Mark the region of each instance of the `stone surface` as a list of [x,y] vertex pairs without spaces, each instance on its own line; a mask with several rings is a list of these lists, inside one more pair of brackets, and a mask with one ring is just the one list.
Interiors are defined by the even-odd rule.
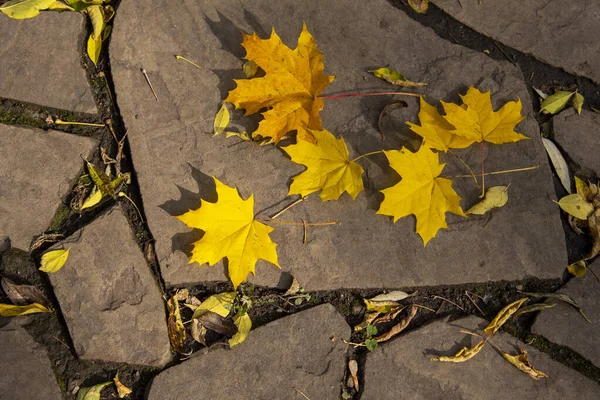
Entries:
[[[592,361],[595,365],[600,367],[600,282],[588,271],[582,278],[574,278],[559,291],[570,296],[580,305],[592,323],[588,323],[572,306],[560,302],[554,307],[539,314],[532,328],[532,332],[543,336],[555,343],[567,346],[578,352],[584,357]],[[587,268],[598,271],[600,265],[600,259],[598,259]],[[556,302],[550,300],[547,302]]]
[[10,235],[13,246],[27,251],[33,236],[45,232],[63,198],[69,191],[72,183],[83,166],[80,156],[88,157],[96,146],[96,141],[92,139],[50,130],[50,131],[35,130],[5,125],[0,125],[0,232]]
[[171,358],[164,306],[160,291],[140,250],[135,243],[128,223],[120,208],[116,207],[76,233],[65,243],[70,249],[69,259],[60,272],[49,276],[71,335],[77,353],[81,358],[157,366],[164,366]]
[[551,377],[536,381],[510,364],[488,344],[471,360],[459,364],[430,361],[430,357],[442,355],[453,355],[464,346],[470,347],[478,343],[480,339],[460,332],[460,328],[472,330],[484,328],[488,322],[476,317],[469,317],[453,322],[437,321],[411,332],[381,346],[375,351],[368,354],[364,372],[364,392],[361,398],[382,400],[403,398],[412,399],[502,399],[508,398],[557,400],[566,399],[597,399],[600,395],[600,387],[597,383],[551,359],[549,355],[540,352],[503,332],[495,333],[493,340],[504,351],[514,355],[521,348],[527,350],[529,360],[534,367]]
[[[138,3],[124,2],[117,13],[111,44],[111,60],[120,108],[126,124],[150,230],[156,240],[156,250],[166,283],[173,284],[225,279],[222,263],[212,268],[187,265],[187,253],[198,234],[173,217],[199,206],[200,196],[215,202],[212,175],[229,185],[238,187],[244,198],[254,193],[258,218],[265,218],[294,200],[286,197],[290,179],[304,168],[290,162],[277,147],[259,147],[211,135],[213,119],[227,93],[235,86],[232,78],[241,78],[242,55],[240,29],[267,37],[273,25],[286,44],[294,48],[304,20],[325,56],[325,73],[338,75],[327,93],[393,90],[389,85],[367,73],[375,67],[387,65],[402,70],[409,78],[430,83],[424,90],[429,101],[457,101],[471,84],[492,92],[496,107],[520,96],[527,118],[517,129],[533,139],[503,146],[487,145],[484,150],[487,171],[540,165],[539,169],[525,173],[487,177],[487,185],[511,184],[509,204],[490,215],[468,219],[449,216],[450,231],[443,231],[425,248],[415,231],[414,217],[403,218],[394,225],[389,218],[375,214],[382,196],[376,191],[398,182],[398,176],[390,170],[383,154],[360,161],[367,171],[364,177],[367,189],[354,202],[346,194],[338,201],[322,203],[316,194],[285,213],[280,220],[339,221],[341,225],[309,228],[307,245],[302,244],[302,227],[276,225],[272,237],[278,245],[280,266],[297,277],[301,285],[308,289],[333,289],[341,287],[391,287],[518,279],[528,276],[558,278],[567,264],[563,233],[554,199],[551,175],[522,75],[516,67],[442,40],[384,0],[329,2],[326,7],[316,0],[299,3],[289,0],[267,3],[260,1],[222,1],[186,2],[174,8],[155,0]],[[383,143],[376,124],[382,109],[394,100],[390,96],[327,100],[322,115],[325,128],[347,140],[352,156],[384,148],[399,148],[413,137],[402,120],[417,121],[418,99],[404,97],[409,106],[395,116],[395,130],[389,129]],[[454,183],[466,209],[478,201],[479,191],[469,179],[459,179]],[[280,278],[279,269],[259,261],[255,283],[275,286]],[[479,145],[460,153],[474,168],[481,163]],[[466,173],[457,160],[448,156],[447,175]],[[139,68],[145,67],[161,101],[155,101]],[[172,56],[178,53],[201,65],[201,70]],[[237,114],[232,125],[252,124]]]
[[12,321],[0,329],[0,371],[0,398],[14,400],[59,400],[63,398],[45,349],[33,340],[27,331]]
[[85,76],[85,72],[81,64],[81,37],[84,31],[84,14],[70,12],[60,13],[52,12],[43,12],[33,19],[13,20],[1,14],[0,35],[3,39],[0,48],[0,68],[2,75],[0,82],[0,97],[11,98],[18,100],[66,110],[93,113],[97,112],[95,104]]
[[340,393],[340,385],[344,374],[346,345],[341,341],[350,337],[350,329],[341,315],[331,305],[327,304],[277,320],[250,332],[245,342],[230,350],[220,349],[203,354],[197,354],[188,360],[159,374],[151,383],[148,400],[196,398],[199,394],[205,399],[254,399],[258,400],[279,399],[302,399],[296,388],[312,399],[337,399]]
[[568,109],[553,117],[554,140],[567,152],[569,156],[583,168],[588,168],[600,175],[600,157],[597,155],[600,148],[600,114],[595,113],[583,110],[581,116],[573,109]]
[[439,7],[456,19],[477,31],[522,52],[531,54],[535,57],[551,65],[562,68],[569,72],[588,77],[600,83],[600,42],[595,34],[600,28],[600,3],[596,0],[533,0],[525,1],[515,0],[493,1],[465,0],[431,0]]

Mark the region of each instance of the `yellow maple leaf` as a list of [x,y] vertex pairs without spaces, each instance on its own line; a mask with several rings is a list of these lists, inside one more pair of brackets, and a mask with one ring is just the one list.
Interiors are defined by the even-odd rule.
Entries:
[[249,273],[255,274],[255,265],[258,259],[263,259],[279,267],[275,243],[270,239],[269,234],[274,229],[254,220],[254,200],[252,195],[247,200],[243,200],[238,193],[236,188],[230,187],[214,178],[218,200],[215,204],[202,200],[199,209],[191,210],[177,218],[190,227],[203,230],[204,234],[201,239],[195,242],[190,263],[197,262],[201,264],[207,263],[211,266],[226,257],[228,261],[228,270],[229,276],[235,288],[246,279]]
[[288,195],[298,194],[303,197],[311,193],[321,190],[320,197],[323,201],[332,200],[337,200],[344,192],[348,192],[353,199],[364,189],[362,178],[363,169],[358,163],[349,160],[349,154],[345,141],[341,138],[337,139],[328,130],[316,131],[308,131],[317,139],[316,144],[301,140],[296,144],[284,147],[283,150],[290,156],[292,161],[306,166],[307,170],[294,177]]
[[465,137],[473,143],[485,141],[496,144],[515,142],[529,138],[514,131],[517,124],[521,122],[524,118],[521,114],[522,105],[520,100],[508,102],[496,112],[493,109],[490,97],[490,91],[483,93],[471,86],[465,96],[461,95],[463,105],[441,102],[446,113],[444,118],[456,128],[454,134]]
[[390,165],[403,178],[399,183],[382,191],[385,197],[377,213],[392,216],[395,222],[400,218],[413,214],[416,218],[416,230],[423,240],[425,246],[437,233],[438,229],[447,228],[445,213],[449,212],[466,217],[460,205],[461,199],[453,189],[451,180],[439,177],[445,165],[439,163],[439,155],[427,147],[422,146],[415,154],[405,149],[399,150],[384,151]]
[[424,138],[423,145],[439,150],[447,151],[451,148],[465,148],[474,142],[454,133],[455,127],[440,115],[437,108],[427,103],[422,95],[420,98],[420,108],[419,115],[420,126],[410,122],[406,123],[413,131]]
[[242,108],[246,110],[246,115],[253,114],[264,108],[270,108],[263,114],[264,118],[253,135],[271,138],[276,144],[290,131],[297,130],[299,138],[315,141],[305,129],[321,130],[322,123],[319,113],[323,106],[323,100],[317,96],[333,81],[334,77],[323,74],[323,57],[317,47],[314,39],[304,23],[297,47],[293,50],[285,45],[273,29],[270,39],[261,39],[255,34],[250,35],[244,34],[242,44],[247,52],[245,58],[255,63],[265,71],[265,76],[259,78],[235,80],[237,87],[231,91],[225,101],[234,104],[237,109]]

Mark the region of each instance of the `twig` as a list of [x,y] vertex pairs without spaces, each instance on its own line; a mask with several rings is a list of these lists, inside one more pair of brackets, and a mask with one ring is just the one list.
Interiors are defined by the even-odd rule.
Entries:
[[354,162],[364,157],[365,157],[377,154],[384,153],[383,149],[378,151],[375,151],[367,153],[364,154],[359,156],[349,162]]
[[297,388],[294,388],[297,392],[301,394],[305,399],[310,400],[311,400],[310,398]]
[[356,343],[348,341],[344,339],[341,340],[346,344],[350,345],[356,348],[357,347],[366,347],[366,345],[362,343]]
[[176,55],[175,54],[175,58],[178,59],[183,60],[193,65],[199,69],[203,69],[200,66],[188,59],[182,56]]
[[141,71],[145,77],[146,80],[156,100],[157,102],[158,100],[158,98],[155,91],[147,74],[147,71],[143,68],[142,67]]
[[99,127],[103,127],[106,125],[102,124],[94,123],[76,122],[72,121],[73,122],[66,122],[61,120],[57,118],[54,122],[54,124],[59,125],[79,125],[88,126]]
[[457,158],[468,170],[474,181],[477,188],[480,188],[479,184],[475,175],[471,168],[468,165],[462,158],[455,153],[450,150],[448,150],[449,153]]
[[[475,174],[475,176],[481,176],[496,175],[508,173],[520,172],[532,170],[539,168],[539,165],[534,166],[521,168],[505,170],[490,172],[488,172],[484,174]],[[470,178],[473,176],[469,175],[457,175],[455,176],[443,176],[441,177],[448,178]]]
[[268,218],[273,219],[275,219],[276,218],[294,206],[303,201],[306,199],[306,195],[305,197],[301,197],[285,207],[281,210]]
[[502,53],[506,58],[506,59],[514,65],[516,66],[517,65],[504,51],[496,41],[493,41],[496,46]]
[[302,218],[303,228],[303,244],[306,244],[307,242],[307,227],[305,222]]
[[487,316],[480,308],[476,303],[470,296],[468,291],[465,291],[465,294],[474,305],[485,318],[487,318]]
[[[452,304],[463,311],[465,311],[464,308],[453,302],[448,299],[445,298],[440,296],[435,295],[434,294],[433,299],[442,299],[442,305],[444,301],[445,301]],[[436,310],[436,314],[438,313]],[[441,309],[441,306],[440,307]]]
[[259,220],[259,221],[268,223],[272,223],[285,225],[302,226],[321,226],[338,225],[342,223],[340,222],[319,222],[311,223],[303,222],[285,221],[281,221],[269,219],[265,220]]
[[52,336],[53,338],[63,345],[68,349],[70,350],[70,348],[66,343],[55,336]]
[[408,107],[407,103],[401,100],[393,103],[389,104],[383,109],[378,118],[378,128],[380,132],[382,141],[385,141],[385,137],[383,129],[382,122],[383,116],[387,114],[390,109],[398,107]]
[[333,95],[328,95],[318,96],[319,98],[328,99],[332,99],[352,97],[364,97],[369,96],[392,95],[401,95],[415,97],[420,97],[420,94],[415,93],[403,92],[374,92],[372,93],[366,93],[362,94],[356,93],[347,94]]
[[588,265],[587,269],[589,269],[591,273],[595,276],[598,281],[600,282],[600,277],[592,270],[591,265]]
[[434,313],[436,313],[436,311],[430,308],[423,305],[417,304],[410,304],[410,306],[417,307],[425,309]]

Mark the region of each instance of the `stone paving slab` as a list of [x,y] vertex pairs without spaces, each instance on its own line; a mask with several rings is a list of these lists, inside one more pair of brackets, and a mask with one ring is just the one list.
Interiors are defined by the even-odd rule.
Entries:
[[536,381],[507,362],[488,344],[472,359],[459,364],[430,361],[430,357],[442,355],[453,355],[462,347],[475,345],[480,339],[461,333],[459,329],[480,330],[488,323],[479,317],[470,317],[450,323],[440,320],[399,337],[368,354],[365,367],[363,399],[394,400],[399,398],[414,399],[533,399],[557,400],[564,399],[597,399],[600,395],[600,385],[591,380],[505,333],[499,332],[494,335],[493,342],[512,355],[518,353],[518,348],[526,349],[531,365],[545,373],[551,378]]
[[[282,220],[341,221],[341,225],[308,229],[308,244],[302,245],[302,227],[277,226],[272,236],[278,247],[280,265],[297,277],[303,287],[314,290],[344,287],[390,287],[520,279],[528,276],[558,278],[566,265],[566,252],[549,167],[532,112],[531,101],[519,70],[508,62],[496,60],[445,41],[384,0],[371,1],[341,0],[326,3],[314,0],[299,3],[289,0],[274,2],[252,1],[209,1],[171,6],[155,0],[142,3],[123,2],[118,11],[111,43],[111,60],[120,108],[126,124],[150,230],[156,240],[156,249],[164,279],[169,285],[225,279],[222,263],[212,268],[188,265],[186,253],[198,235],[173,217],[199,205],[200,195],[210,199],[211,175],[230,185],[236,185],[245,198],[254,192],[258,216],[264,218],[293,200],[285,200],[290,179],[304,168],[288,161],[277,147],[255,147],[211,135],[213,119],[227,93],[234,85],[232,78],[241,78],[241,29],[267,37],[273,25],[285,43],[294,48],[304,20],[325,56],[325,73],[338,75],[328,93],[394,90],[367,72],[385,64],[402,71],[409,78],[430,83],[424,90],[429,101],[457,101],[471,84],[492,92],[496,108],[508,100],[522,99],[526,119],[517,129],[534,140],[499,146],[487,146],[484,152],[488,171],[539,165],[539,169],[525,173],[494,176],[485,180],[490,185],[511,184],[509,204],[491,215],[466,220],[449,216],[450,232],[443,231],[424,249],[411,216],[393,225],[389,218],[374,214],[382,197],[376,191],[398,182],[382,154],[365,160],[367,190],[353,202],[346,194],[337,202],[322,203],[316,195],[282,215]],[[379,113],[393,98],[327,99],[322,114],[325,128],[346,138],[352,156],[384,148],[398,148],[413,136],[401,120],[417,121],[418,100],[404,97],[409,106],[400,116],[398,132],[388,132],[384,144],[376,126]],[[454,183],[466,209],[477,202],[479,192],[469,179]],[[255,283],[275,286],[280,278],[277,268],[259,261]],[[478,146],[461,154],[473,166],[480,165]],[[147,70],[160,101],[155,100],[141,72],[142,67]],[[201,70],[174,58],[178,53],[201,65]],[[448,168],[449,175],[466,171]]]
[[600,83],[600,42],[596,34],[600,29],[600,3],[596,0],[533,0],[525,1],[515,0],[493,1],[465,0],[431,0],[439,7],[459,21],[481,33],[522,52],[527,53],[551,65],[562,68],[571,73],[587,77]]
[[[14,400],[59,400],[63,398],[45,349],[34,341],[27,331],[13,321],[0,328],[0,374],[0,398]],[[0,324],[8,322],[6,319],[0,318]]]
[[554,140],[567,152],[569,156],[583,168],[588,168],[600,175],[600,158],[599,154],[600,144],[600,114],[595,113],[583,110],[581,115],[578,115],[574,109],[568,109],[553,117]]
[[[583,277],[573,279],[558,292],[568,294],[580,305],[591,322],[585,321],[576,309],[564,303],[560,302],[554,307],[539,314],[532,328],[532,333],[542,335],[552,342],[572,348],[600,368],[600,283],[594,275],[588,271]],[[600,259],[598,259],[587,268],[598,271],[600,265]]]
[[305,399],[296,388],[312,399],[338,399],[345,368],[345,354],[347,346],[341,341],[350,337],[350,329],[341,315],[331,305],[326,304],[277,320],[250,332],[246,341],[230,350],[219,349],[210,351],[206,354],[196,354],[190,359],[161,373],[151,382],[148,400],[207,398],[211,399],[252,399],[259,400],[282,399]]
[[74,180],[83,166],[80,156],[89,157],[97,144],[96,140],[51,130],[44,131],[5,125],[0,125],[0,233],[8,234],[14,247],[27,250],[34,235],[42,234],[48,227],[62,199],[69,191]]
[[81,40],[84,33],[84,14],[72,12],[43,12],[33,19],[15,20],[0,14],[0,35],[2,42],[0,49],[0,68],[2,75],[0,82],[0,97],[4,97],[61,109],[95,114],[97,110],[81,64]]
[[82,358],[162,367],[171,359],[170,346],[167,331],[165,310],[160,291],[140,250],[135,243],[128,223],[120,208],[116,207],[70,237],[76,243],[64,243],[70,250],[69,260],[61,270],[49,276],[71,335],[77,354]]

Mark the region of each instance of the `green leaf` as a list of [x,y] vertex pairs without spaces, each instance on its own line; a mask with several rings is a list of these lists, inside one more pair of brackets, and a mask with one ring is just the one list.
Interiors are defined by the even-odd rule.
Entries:
[[23,306],[17,306],[9,304],[0,304],[0,316],[4,317],[8,317],[17,316],[35,313],[46,312],[51,312],[51,310],[42,305],[38,303],[34,303],[29,305]]
[[584,101],[584,97],[580,94],[579,93],[575,93],[575,96],[573,102],[573,106],[575,110],[576,110],[578,114],[581,114]]
[[229,340],[229,344],[230,348],[243,342],[246,338],[252,327],[252,322],[249,316],[246,312],[242,313],[240,311],[233,319],[234,324],[238,327],[238,332]]
[[88,55],[92,62],[93,62],[96,66],[99,59],[101,51],[102,43],[102,38],[94,39],[93,34],[90,34],[87,45],[87,51]]
[[412,82],[408,80],[405,76],[395,70],[391,70],[387,68],[379,68],[379,69],[371,71],[375,76],[388,82],[394,85],[401,86],[409,86],[407,87],[416,86],[425,86],[428,84],[421,82]]
[[77,400],[100,400],[100,394],[103,388],[113,383],[109,381],[99,384],[95,385],[91,387],[84,387],[80,388],[77,394]]
[[47,273],[54,273],[61,269],[67,261],[69,254],[69,249],[65,250],[56,250],[50,251],[44,254],[41,259],[41,265],[40,270]]
[[594,211],[594,206],[583,199],[578,193],[574,194],[568,195],[560,199],[558,203],[561,208],[566,212],[576,218],[582,220],[586,220]]
[[98,5],[93,5],[86,8],[85,11],[89,16],[93,27],[93,38],[97,40],[101,38],[101,35],[105,25],[104,19],[105,17],[105,12],[103,7]]
[[40,10],[45,10],[57,0],[12,0],[0,5],[0,11],[9,17],[15,19],[23,19],[32,18],[39,15]]
[[215,117],[213,125],[214,131],[214,136],[218,135],[225,131],[226,128],[230,121],[230,114],[225,103],[223,103],[220,109],[217,113]]
[[67,11],[75,11],[75,9],[58,0],[55,0],[47,9],[47,10],[60,12]]
[[375,350],[378,346],[378,344],[376,340],[371,338],[366,340],[365,343],[366,348],[371,352]]
[[368,337],[372,337],[376,335],[377,335],[378,331],[376,327],[373,325],[368,325],[366,328],[366,332],[368,336]]
[[557,91],[552,95],[548,97],[542,101],[541,106],[540,112],[544,113],[555,114],[559,112],[564,109],[568,101],[576,92]]
[[581,260],[577,262],[572,264],[567,267],[569,273],[576,277],[581,277],[585,275],[587,267],[587,264],[585,260]]

